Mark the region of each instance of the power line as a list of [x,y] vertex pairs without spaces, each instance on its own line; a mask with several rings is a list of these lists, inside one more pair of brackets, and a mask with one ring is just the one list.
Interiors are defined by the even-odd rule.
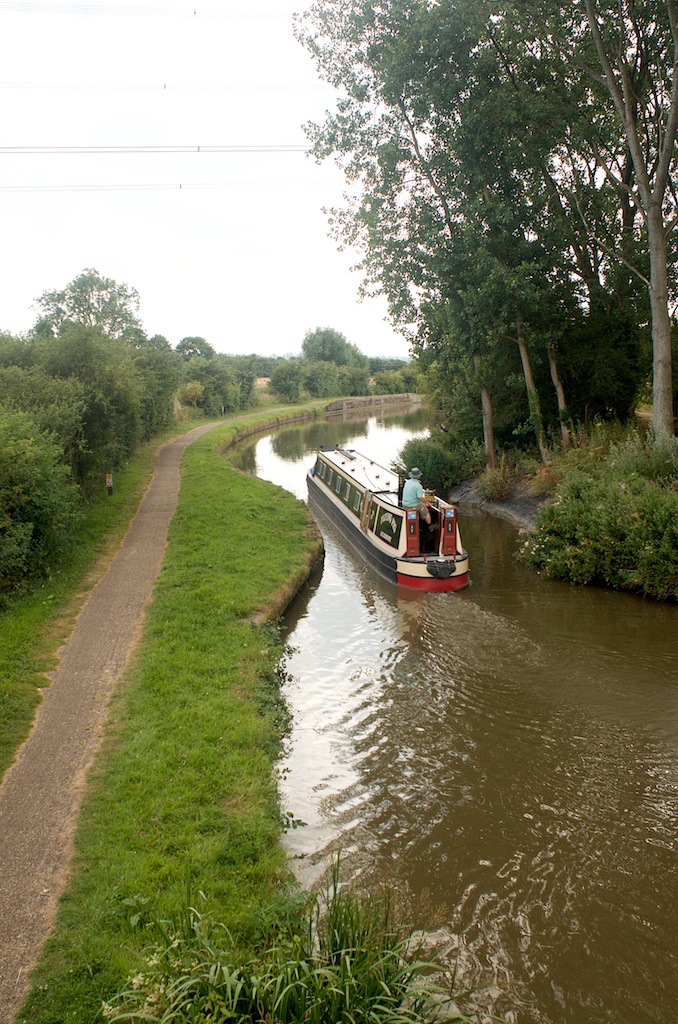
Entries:
[[329,186],[333,187],[346,183],[321,181],[310,182],[306,181],[286,181],[262,182],[245,181],[239,182],[191,183],[169,183],[78,185],[33,185],[0,186],[0,193],[31,193],[42,192],[46,193],[59,192],[75,193],[80,192],[136,191],[176,191],[238,189],[245,188],[316,187]]
[[191,145],[168,146],[143,145],[131,145],[127,146],[0,146],[0,155],[99,155],[122,154],[171,154],[192,153],[196,154],[235,153],[309,153],[308,147],[301,145]]
[[231,11],[193,7],[174,8],[168,7],[118,6],[114,5],[47,3],[31,2],[27,0],[16,2],[0,1],[0,12],[19,13],[94,15],[119,16],[170,17],[188,17],[192,18],[209,17],[263,19],[287,19],[294,13],[292,8],[286,12],[258,10],[248,10]]
[[0,89],[41,90],[46,89],[51,91],[55,89],[81,91],[109,90],[114,91],[238,91],[245,90],[249,92],[258,91],[322,91],[330,88],[322,83],[255,83],[243,82],[221,83],[119,83],[51,82],[0,82]]

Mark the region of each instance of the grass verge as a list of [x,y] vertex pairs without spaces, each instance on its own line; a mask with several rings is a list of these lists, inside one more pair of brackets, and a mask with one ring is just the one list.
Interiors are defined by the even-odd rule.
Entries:
[[[232,470],[220,452],[241,435],[271,422],[270,412],[222,424],[190,447],[183,460],[181,499],[171,526],[167,554],[136,659],[113,699],[103,748],[93,769],[79,824],[73,875],[60,907],[56,932],[45,948],[20,1019],[34,1023],[100,1020],[102,1000],[114,993],[138,959],[144,913],[173,914],[185,903],[187,886],[206,890],[220,917],[247,942],[250,908],[265,899],[285,870],[279,840],[281,824],[273,769],[285,723],[276,670],[282,651],[276,631],[254,625],[251,618],[285,603],[320,545],[303,504],[286,492]],[[117,480],[114,498],[103,504],[104,524],[92,521],[89,564],[83,551],[80,568],[73,564],[70,589],[65,579],[33,622],[44,638],[31,646],[27,628],[23,648],[36,682],[52,651],[73,617],[52,611],[59,597],[76,607],[90,561],[108,550],[102,536],[108,528],[114,550],[150,478],[156,443],[126,480]],[[11,655],[21,644],[5,644],[5,657],[17,679],[22,676]]]

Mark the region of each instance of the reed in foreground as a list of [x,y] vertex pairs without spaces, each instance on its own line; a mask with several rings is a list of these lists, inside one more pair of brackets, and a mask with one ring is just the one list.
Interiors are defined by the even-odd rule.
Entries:
[[149,949],[144,970],[133,975],[118,996],[103,1007],[103,1017],[112,1022],[160,1021],[164,1024],[220,1024],[225,1021],[234,1024],[356,1024],[417,1024],[434,1018],[440,1024],[471,1020],[455,1011],[451,999],[433,979],[441,976],[443,968],[435,962],[420,959],[421,948],[396,922],[388,898],[361,895],[340,886],[338,866],[335,862],[330,888],[318,895],[301,894],[296,912],[270,943],[270,935],[262,935],[256,956],[240,964],[234,958],[228,930],[194,908],[188,908],[178,925],[155,924],[160,941]]

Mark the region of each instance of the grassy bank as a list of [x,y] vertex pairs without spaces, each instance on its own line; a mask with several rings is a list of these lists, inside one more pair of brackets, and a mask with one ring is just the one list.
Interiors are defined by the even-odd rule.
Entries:
[[[113,700],[104,746],[93,771],[77,834],[75,871],[60,907],[57,931],[45,949],[30,997],[19,1018],[32,1023],[100,1020],[101,1000],[112,994],[135,965],[144,937],[140,926],[147,914],[171,915],[186,903],[187,889],[207,891],[214,913],[246,941],[252,929],[252,908],[265,901],[285,869],[279,845],[280,821],[273,768],[285,719],[275,671],[281,652],[277,634],[268,627],[255,627],[250,619],[286,601],[319,545],[304,506],[288,493],[232,470],[218,450],[241,435],[272,420],[268,412],[217,427],[189,448],[183,461],[180,503],[171,526],[167,555],[136,660]],[[53,612],[57,600],[77,608],[88,562],[83,550],[81,564],[70,568],[70,580],[35,598],[34,629],[42,630],[43,640],[31,646],[26,626],[14,628],[12,643],[3,629],[4,656],[16,679],[30,672],[33,685],[73,615]],[[128,479],[116,480],[115,496],[102,506],[103,521],[92,518],[90,560],[105,553],[104,533],[114,549],[150,478],[154,451],[147,451],[130,470]],[[25,600],[4,615],[30,620]],[[23,653],[24,672],[12,654]],[[13,748],[8,728],[6,748]]]

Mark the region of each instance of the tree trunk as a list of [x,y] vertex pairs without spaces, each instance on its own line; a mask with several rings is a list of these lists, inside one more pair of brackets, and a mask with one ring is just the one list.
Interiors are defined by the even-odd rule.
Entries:
[[[594,0],[584,0],[587,19],[604,75],[604,81],[624,128],[637,184],[637,200],[643,213],[648,236],[650,261],[649,295],[652,325],[653,369],[653,421],[656,435],[674,436],[672,381],[672,362],[667,275],[667,229],[662,208],[673,165],[678,127],[678,7],[675,0],[666,0],[662,6],[668,16],[670,36],[663,76],[671,69],[671,89],[665,92],[664,76],[653,82],[649,57],[644,45],[655,33],[655,13],[649,13],[650,22],[625,20],[625,5],[621,5],[617,25],[620,36],[618,50],[607,50]],[[653,108],[658,102],[663,108],[662,116],[657,116]],[[645,80],[645,89],[639,90],[635,85]]]
[[652,326],[653,368],[653,422],[656,435],[674,436],[674,420],[672,378],[671,326],[668,310],[667,249],[666,237],[660,204],[652,203],[647,216],[647,224],[650,253],[650,299]]
[[[496,467],[496,453],[493,424],[493,415],[491,399],[488,389],[481,383],[480,388],[484,441],[488,468],[493,469]],[[473,357],[475,370],[480,378],[481,358],[480,353],[476,351]]]
[[519,326],[516,340],[519,348],[526,386],[530,416],[534,429],[543,465],[549,465],[549,453],[544,434],[542,417],[538,395],[531,368],[528,349],[523,337],[521,327]]
[[564,451],[568,451],[570,444],[570,433],[565,420],[566,414],[566,405],[562,383],[559,377],[555,355],[551,344],[548,344],[547,349],[551,378],[555,389],[557,400],[562,441]]

